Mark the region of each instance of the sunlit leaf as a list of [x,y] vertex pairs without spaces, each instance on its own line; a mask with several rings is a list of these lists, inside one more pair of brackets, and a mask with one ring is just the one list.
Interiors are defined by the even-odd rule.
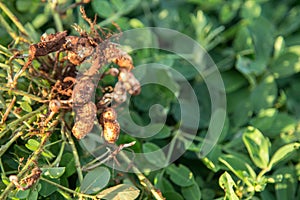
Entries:
[[247,181],[247,179],[252,178],[254,181],[256,178],[256,173],[246,161],[247,160],[243,159],[242,158],[235,155],[224,155],[219,158],[219,159],[221,163],[222,163],[232,172],[238,177],[242,180]]
[[97,194],[97,197],[102,199],[115,200],[133,200],[137,198],[140,192],[137,188],[131,185],[121,184],[106,189]]
[[243,141],[247,149],[250,156],[250,157],[256,166],[262,169],[266,168],[268,166],[269,160],[269,151],[270,143],[268,139],[269,138],[264,137],[262,133],[257,129],[253,127],[248,127],[245,131],[243,135]]
[[235,193],[235,189],[236,185],[232,178],[228,172],[224,172],[220,177],[219,179],[219,183],[220,187],[224,190],[225,194],[224,200],[239,200],[239,199]]
[[276,151],[273,155],[269,164],[270,168],[271,168],[277,164],[281,161],[287,158],[296,150],[300,148],[300,143],[295,142],[295,143],[288,144],[283,146]]
[[25,143],[25,145],[29,150],[33,151],[37,150],[40,144],[37,140],[31,139],[29,139],[26,145]]
[[23,110],[27,112],[32,112],[32,109],[29,103],[25,101],[23,101],[20,105]]

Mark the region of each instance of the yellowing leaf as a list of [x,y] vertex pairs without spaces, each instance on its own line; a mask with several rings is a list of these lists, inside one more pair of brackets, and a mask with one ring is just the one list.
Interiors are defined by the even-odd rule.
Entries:
[[117,185],[104,190],[97,194],[97,197],[102,199],[117,200],[132,200],[136,199],[139,195],[140,191],[135,187],[131,185],[123,184],[119,184],[121,185]]

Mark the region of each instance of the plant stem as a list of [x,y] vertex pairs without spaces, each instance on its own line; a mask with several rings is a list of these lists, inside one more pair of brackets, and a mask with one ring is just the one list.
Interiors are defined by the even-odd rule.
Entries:
[[61,147],[59,152],[54,162],[51,163],[50,167],[54,167],[58,165],[61,160],[65,147],[66,142],[64,141],[62,141]]
[[1,124],[3,124],[6,120],[10,112],[14,105],[16,100],[16,96],[13,96],[13,98],[10,103],[5,112],[0,123]]
[[256,179],[259,180],[262,178],[265,173],[269,172],[271,168],[269,167],[271,166],[267,166],[267,167],[261,170],[259,174],[258,174]]
[[83,179],[83,175],[82,173],[80,161],[76,147],[71,135],[71,134],[67,128],[66,129],[65,123],[62,119],[62,126],[65,134],[68,140],[71,147],[72,151],[74,157],[75,165],[77,171],[79,183],[81,184]]

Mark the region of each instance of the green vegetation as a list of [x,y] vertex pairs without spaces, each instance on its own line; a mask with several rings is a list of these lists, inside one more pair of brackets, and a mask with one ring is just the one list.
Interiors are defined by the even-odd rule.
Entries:
[[[0,191],[0,199],[85,199],[101,198],[110,199],[185,199],[189,200],[234,199],[289,200],[300,199],[300,19],[300,3],[296,0],[279,1],[254,0],[145,0],[94,0],[85,4],[76,3],[70,0],[46,1],[35,0],[29,1],[18,0],[0,1],[0,112],[1,116],[0,135],[0,170],[1,174]],[[93,19],[97,14],[97,25],[115,32],[146,27],[163,27],[178,31],[194,39],[207,51],[217,65],[225,85],[227,103],[226,118],[221,136],[211,152],[203,157],[200,150],[210,122],[211,112],[211,100],[202,76],[192,69],[190,64],[172,53],[161,50],[149,49],[136,50],[130,54],[136,66],[147,63],[158,63],[167,65],[176,70],[188,80],[196,94],[201,113],[197,134],[191,145],[185,146],[189,140],[189,129],[178,138],[178,130],[181,120],[177,98],[179,93],[183,90],[174,74],[163,68],[155,75],[158,79],[166,81],[173,90],[157,85],[142,86],[141,94],[131,98],[130,108],[131,116],[137,124],[145,126],[150,123],[149,109],[154,103],[163,106],[153,112],[158,116],[167,116],[167,120],[158,134],[143,138],[129,136],[123,129],[117,142],[118,145],[136,141],[130,149],[137,153],[158,151],[161,156],[147,156],[145,161],[155,165],[163,163],[167,158],[160,149],[174,138],[177,142],[172,151],[181,146],[187,149],[179,159],[164,168],[151,172],[129,164],[134,159],[121,152],[116,159],[109,157],[115,168],[107,167],[109,152],[104,150],[102,164],[87,172],[84,168],[99,162],[71,133],[74,117],[71,109],[63,109],[51,116],[48,106],[49,95],[56,81],[56,77],[49,71],[43,71],[55,56],[55,52],[34,60],[31,66],[14,81],[15,76],[22,68],[26,62],[30,44],[39,43],[41,35],[59,32],[67,30],[69,35],[79,35],[72,25],[77,24],[88,32],[90,27],[80,12],[79,5],[83,6],[89,18]],[[36,179],[29,189],[21,190],[26,184],[16,187],[23,178],[38,174],[34,167],[41,168],[41,176]],[[127,173],[117,170],[117,163],[119,159],[124,161],[133,173]],[[161,124],[153,122],[143,134],[147,136]],[[109,85],[115,81],[110,77],[100,81],[100,85]],[[184,107],[189,110],[193,110],[193,103]],[[194,116],[186,115],[187,121]],[[16,175],[17,183],[11,180]]]

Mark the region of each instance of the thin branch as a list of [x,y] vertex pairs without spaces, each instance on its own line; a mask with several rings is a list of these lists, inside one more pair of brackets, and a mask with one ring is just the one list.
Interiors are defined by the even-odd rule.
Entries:
[[3,124],[6,120],[8,116],[16,101],[16,96],[14,96],[6,110],[1,120],[0,124]]
[[70,132],[66,127],[64,120],[62,120],[62,127],[65,129],[63,129],[66,136],[68,140],[71,147],[72,151],[74,157],[75,165],[77,172],[80,185],[81,184],[83,179],[83,175],[82,173],[80,161],[77,150],[75,144],[73,140]]

